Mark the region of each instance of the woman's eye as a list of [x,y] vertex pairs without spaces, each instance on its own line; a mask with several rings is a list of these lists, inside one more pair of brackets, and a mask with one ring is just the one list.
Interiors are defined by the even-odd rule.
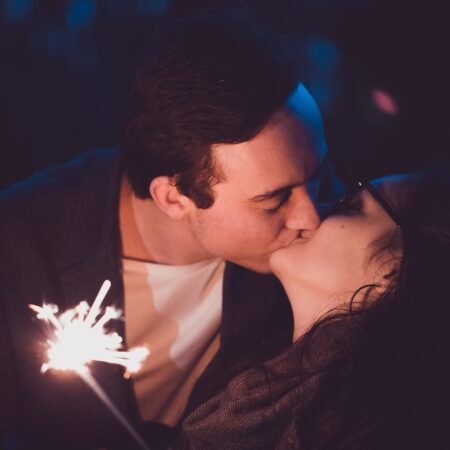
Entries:
[[352,212],[361,212],[362,205],[361,200],[362,199],[358,198],[351,201],[350,201],[344,205],[343,206],[342,211],[345,212],[351,213]]
[[337,214],[348,214],[357,213],[361,212],[362,208],[362,203],[360,195],[350,194],[352,195],[348,195],[335,204],[328,213],[327,216]]

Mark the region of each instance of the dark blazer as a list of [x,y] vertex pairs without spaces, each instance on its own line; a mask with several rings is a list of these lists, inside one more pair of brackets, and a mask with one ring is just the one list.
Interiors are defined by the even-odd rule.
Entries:
[[[87,386],[75,375],[40,371],[44,358],[45,330],[27,305],[31,303],[41,304],[43,300],[59,305],[61,310],[72,307],[84,299],[92,302],[103,280],[110,279],[112,283],[106,303],[122,308],[124,295],[121,271],[121,248],[118,212],[118,204],[121,170],[120,159],[117,150],[97,150],[83,155],[75,160],[46,170],[0,193],[0,433],[6,435],[7,449],[94,449],[105,448],[132,449],[133,445],[124,429]],[[279,283],[273,276],[256,274],[230,263],[226,266],[223,291],[223,312],[220,349],[195,386],[186,409],[186,414],[224,386],[240,367],[235,361],[246,359],[267,344],[271,349],[282,348],[289,342],[292,331],[292,316],[289,304]],[[140,424],[136,401],[130,382],[123,378],[123,368],[110,364],[98,363],[91,366],[92,374],[117,407],[151,444],[151,448],[164,448],[176,431],[156,424]],[[124,336],[123,323],[116,321],[117,332]]]

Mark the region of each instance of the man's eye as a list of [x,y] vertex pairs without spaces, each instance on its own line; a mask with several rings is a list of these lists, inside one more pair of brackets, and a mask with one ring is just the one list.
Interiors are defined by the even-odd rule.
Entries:
[[263,210],[270,215],[274,215],[278,213],[281,209],[287,202],[289,199],[291,195],[291,191],[285,193],[282,198],[278,205],[276,207],[268,209]]
[[265,209],[265,213],[266,212],[270,215],[274,215],[279,212],[284,204],[285,203],[282,203],[277,206],[277,207],[269,209]]

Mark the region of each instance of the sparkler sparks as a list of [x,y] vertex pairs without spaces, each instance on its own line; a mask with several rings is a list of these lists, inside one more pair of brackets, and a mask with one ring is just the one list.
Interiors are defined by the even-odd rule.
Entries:
[[116,407],[90,373],[88,366],[90,362],[95,361],[118,364],[126,368],[125,375],[133,373],[139,370],[144,360],[149,354],[149,350],[144,347],[137,347],[127,351],[119,350],[122,346],[122,337],[117,333],[107,333],[104,328],[108,321],[121,318],[121,311],[109,306],[105,308],[105,312],[99,317],[101,313],[101,305],[111,285],[110,280],[105,280],[100,289],[91,307],[84,301],[80,302],[76,307],[58,315],[58,309],[57,305],[47,304],[42,306],[28,305],[37,314],[37,318],[47,322],[54,331],[54,339],[46,340],[49,347],[47,353],[48,361],[42,365],[41,371],[45,373],[49,369],[63,370],[61,371],[71,370],[77,373],[92,390],[130,434],[143,450],[149,450],[148,446],[134,428]]
[[49,347],[47,352],[48,360],[42,367],[42,372],[52,369],[63,370],[72,370],[80,374],[87,373],[89,362],[98,361],[121,365],[126,368],[126,374],[134,373],[140,369],[142,363],[149,354],[149,350],[144,347],[137,347],[127,351],[119,350],[122,346],[122,337],[117,333],[107,333],[104,328],[108,321],[121,318],[121,311],[109,306],[105,308],[105,312],[101,316],[101,305],[111,285],[110,280],[105,280],[91,308],[86,301],[79,303],[76,307],[58,315],[58,309],[56,305],[48,304],[41,307],[36,305],[28,305],[31,309],[37,313],[37,318],[45,321],[53,328],[54,338],[47,341]]

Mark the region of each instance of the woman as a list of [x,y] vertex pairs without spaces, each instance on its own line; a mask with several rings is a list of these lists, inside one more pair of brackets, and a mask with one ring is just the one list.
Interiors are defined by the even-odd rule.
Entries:
[[450,448],[448,429],[450,425],[449,352],[450,341],[446,313],[449,309],[450,190],[448,172],[424,176],[393,176],[358,185],[327,217],[316,232],[300,238],[288,247],[274,252],[270,261],[273,271],[280,279],[290,299],[294,317],[294,345],[286,352],[235,377],[224,390],[196,409],[184,422],[182,447],[198,449],[418,449]]

